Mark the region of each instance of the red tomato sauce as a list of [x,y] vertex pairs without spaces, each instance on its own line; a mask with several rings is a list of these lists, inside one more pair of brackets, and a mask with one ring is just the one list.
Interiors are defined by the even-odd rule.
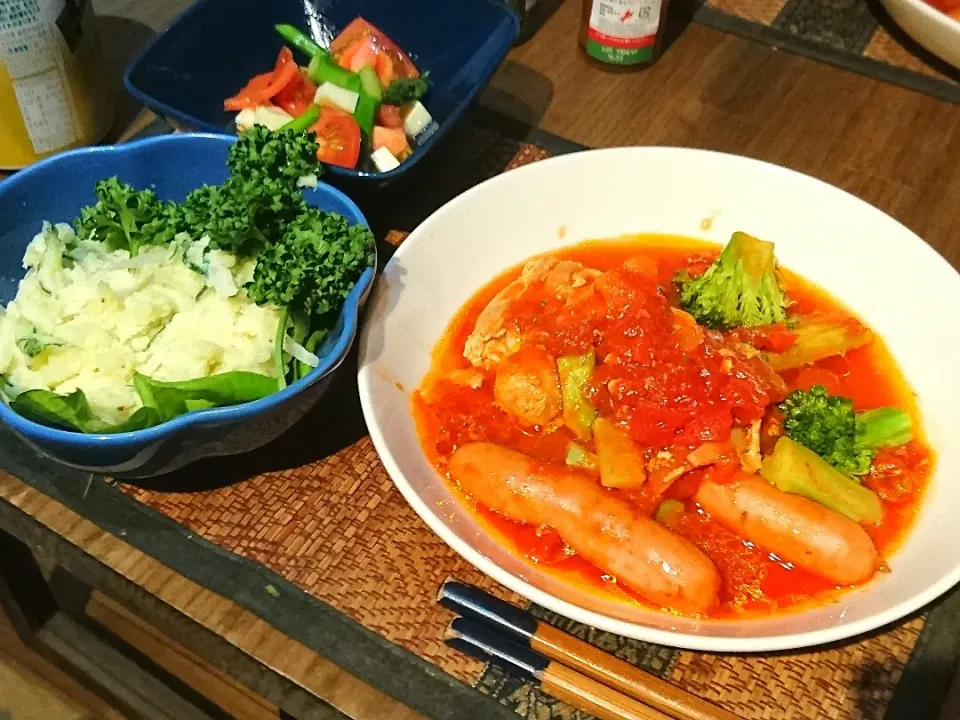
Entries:
[[[694,350],[685,349],[672,321],[675,296],[672,280],[679,270],[702,271],[718,253],[717,246],[686,238],[644,236],[628,241],[586,243],[551,255],[606,272],[627,273],[626,281],[601,292],[607,304],[575,303],[575,313],[535,294],[523,295],[511,303],[508,318],[525,336],[555,356],[580,353],[596,344],[599,365],[591,384],[592,401],[602,414],[623,421],[641,446],[691,449],[706,441],[727,441],[731,428],[759,419],[767,405],[780,401],[785,392],[821,383],[832,393],[852,398],[856,410],[890,405],[908,410],[920,428],[913,398],[893,360],[879,339],[842,357],[829,358],[808,367],[781,373],[787,387],[776,387],[758,368],[742,360],[734,383],[715,371],[726,359],[709,339]],[[564,426],[547,433],[524,426],[493,403],[494,373],[477,369],[483,384],[477,389],[445,379],[451,371],[472,369],[462,351],[480,313],[498,292],[521,274],[516,267],[488,283],[458,312],[434,352],[432,370],[411,401],[422,445],[430,461],[445,475],[448,458],[459,445],[483,440],[516,450],[542,461],[563,464],[568,444],[577,438]],[[651,479],[640,491],[614,491],[651,516],[664,497],[685,501],[684,511],[670,528],[698,546],[715,564],[722,578],[721,606],[711,617],[730,618],[785,611],[831,600],[842,588],[778,559],[711,520],[691,499],[704,475],[720,468],[689,471],[661,497],[650,496]],[[871,474],[862,481],[880,496],[886,510],[883,523],[865,528],[882,554],[890,553],[905,535],[916,515],[932,466],[932,456],[920,438],[899,449],[879,451]],[[463,496],[482,524],[516,553],[567,580],[625,601],[645,604],[640,597],[573,552],[552,529],[513,522]],[[792,313],[847,312],[836,300],[792,273],[782,271]],[[607,311],[618,306],[607,293],[622,293],[621,313]],[[644,316],[643,334],[635,331],[638,312]]]

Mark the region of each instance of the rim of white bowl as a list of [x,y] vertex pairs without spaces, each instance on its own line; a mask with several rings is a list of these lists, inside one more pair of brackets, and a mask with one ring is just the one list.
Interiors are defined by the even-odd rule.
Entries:
[[[960,36],[960,21],[940,10],[930,5],[923,0],[902,0],[902,2],[914,8],[921,14],[927,18],[943,26],[952,30]],[[893,4],[896,4],[897,0],[882,0],[882,4],[886,7]]]
[[[525,580],[502,568],[457,536],[419,496],[392,457],[374,412],[374,401],[365,370],[368,366],[364,358],[367,333],[372,324],[367,321],[361,331],[358,386],[362,410],[372,442],[391,479],[411,507],[444,542],[476,568],[509,589],[537,604],[573,620],[601,630],[655,644],[696,651],[744,653],[770,652],[819,646],[861,635],[893,623],[929,604],[960,582],[960,563],[940,580],[907,600],[863,619],[820,630],[769,636],[739,637],[704,635],[655,628],[640,623],[621,620],[578,606],[539,589]],[[488,185],[503,181],[503,177],[543,172],[542,167],[578,162],[583,155],[630,153],[676,153],[721,156],[733,161],[761,166],[770,171],[797,176],[845,195],[915,236],[936,259],[950,266],[939,253],[896,219],[851,193],[812,176],[772,163],[745,156],[703,149],[666,146],[633,146],[580,151],[550,158],[502,173],[476,185],[449,201],[423,221],[398,248],[384,270],[384,275],[392,263],[419,241],[419,230],[439,215],[451,212]],[[784,618],[802,616],[803,610],[777,615]]]

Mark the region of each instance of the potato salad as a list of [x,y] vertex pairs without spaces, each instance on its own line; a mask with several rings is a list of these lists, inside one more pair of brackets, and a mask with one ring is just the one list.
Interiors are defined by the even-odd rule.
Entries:
[[108,422],[121,422],[143,405],[132,383],[134,372],[167,382],[194,379],[235,370],[275,376],[274,346],[282,310],[274,304],[255,305],[242,287],[253,278],[255,259],[239,259],[227,252],[211,249],[208,237],[195,240],[182,233],[168,246],[148,247],[132,258],[127,250],[107,251],[101,242],[79,239],[69,224],[46,225],[27,247],[23,262],[26,272],[16,297],[0,315],[0,373],[16,391],[45,389],[65,396],[80,388],[94,412]]

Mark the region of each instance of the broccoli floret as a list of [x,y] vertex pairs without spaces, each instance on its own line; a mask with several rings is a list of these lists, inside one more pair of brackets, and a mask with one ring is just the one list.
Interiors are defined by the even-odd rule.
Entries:
[[736,232],[713,264],[700,277],[690,278],[683,273],[675,280],[679,288],[681,306],[696,318],[700,324],[716,329],[763,326],[785,321],[786,299],[779,279],[773,251],[774,245],[741,232]]
[[316,159],[317,146],[307,133],[284,130],[273,132],[262,126],[255,126],[250,131],[243,133],[229,151],[227,163],[231,171],[229,179],[223,185],[202,187],[190,192],[178,208],[177,229],[196,239],[208,235],[214,247],[245,255],[254,253],[281,236],[284,228],[307,208],[296,180],[308,174],[317,174],[321,171]]
[[95,239],[103,243],[110,250],[127,250],[132,258],[144,245],[165,245],[173,239],[176,229],[170,224],[176,210],[173,204],[159,200],[155,192],[149,189],[137,191],[114,176],[97,182],[95,186],[97,201],[95,205],[83,207],[74,223],[78,236],[82,239]]
[[279,240],[271,243],[258,255],[253,281],[246,287],[248,295],[259,304],[270,302],[282,307],[291,307],[313,318],[326,316],[337,311],[365,269],[372,263],[374,240],[372,232],[366,226],[350,225],[341,215],[311,207],[303,211],[287,228]]
[[383,93],[382,104],[401,106],[420,100],[429,88],[429,70],[417,79],[400,78],[393,80]]
[[838,470],[849,475],[863,475],[869,472],[878,447],[898,447],[912,439],[912,424],[909,414],[896,408],[883,408],[857,413],[853,409],[852,401],[846,398],[830,395],[824,386],[814,385],[809,391],[797,390],[778,406],[784,414],[784,429],[790,438],[816,453]]

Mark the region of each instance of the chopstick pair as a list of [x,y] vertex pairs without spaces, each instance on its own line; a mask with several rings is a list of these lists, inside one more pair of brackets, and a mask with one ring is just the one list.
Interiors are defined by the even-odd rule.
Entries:
[[739,720],[735,715],[537,619],[531,614],[499,599],[476,587],[455,581],[446,581],[440,589],[439,603],[461,615],[451,622],[445,641],[449,646],[497,666],[512,674],[538,682],[546,693],[605,720]]

